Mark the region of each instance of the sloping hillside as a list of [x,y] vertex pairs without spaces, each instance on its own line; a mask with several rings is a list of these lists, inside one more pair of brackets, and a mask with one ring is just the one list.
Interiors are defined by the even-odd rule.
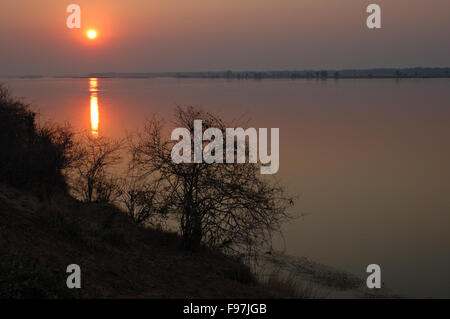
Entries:
[[[108,298],[257,298],[286,297],[286,293],[278,292],[256,283],[248,268],[226,256],[203,249],[196,252],[188,252],[182,248],[180,239],[177,235],[142,227],[133,223],[115,207],[80,203],[65,197],[53,200],[53,204],[44,204],[32,196],[0,184],[0,297],[42,298],[73,297]],[[74,291],[66,288],[66,267],[70,264],[79,264],[82,272],[82,289]]]

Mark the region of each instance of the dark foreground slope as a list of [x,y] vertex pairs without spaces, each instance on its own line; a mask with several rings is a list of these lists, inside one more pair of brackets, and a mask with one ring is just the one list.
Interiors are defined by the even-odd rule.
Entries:
[[[55,298],[87,297],[92,298],[255,298],[288,297],[285,293],[275,291],[256,283],[248,269],[240,263],[220,254],[204,249],[194,252],[187,252],[182,247],[180,239],[177,235],[137,226],[115,207],[83,204],[67,198],[61,198],[50,204],[44,204],[32,196],[0,184],[0,298]],[[82,272],[82,290],[69,290],[66,286],[66,267],[70,264],[79,264]]]

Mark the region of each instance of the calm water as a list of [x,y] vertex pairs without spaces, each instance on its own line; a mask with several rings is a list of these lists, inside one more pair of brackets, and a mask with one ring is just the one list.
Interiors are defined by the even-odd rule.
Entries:
[[330,80],[326,81],[286,80],[243,81],[178,79],[4,79],[14,93],[39,108],[41,120],[70,121],[76,128],[91,130],[96,134],[119,137],[142,126],[145,118],[157,114],[169,118],[175,105],[192,105],[216,112],[229,120],[247,118],[254,127],[280,127],[280,170],[278,175],[291,191],[301,196],[295,209],[307,215],[285,227],[286,253],[302,256],[364,276],[366,265],[373,263],[381,264],[383,281],[395,291],[406,295],[428,297],[450,297],[450,79],[409,80]]

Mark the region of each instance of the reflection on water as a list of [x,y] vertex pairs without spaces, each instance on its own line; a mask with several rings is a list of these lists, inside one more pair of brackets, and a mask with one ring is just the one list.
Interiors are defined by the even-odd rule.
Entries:
[[90,103],[91,125],[91,132],[94,137],[97,137],[99,133],[99,116],[98,95],[98,79],[96,78],[90,78],[89,81]]

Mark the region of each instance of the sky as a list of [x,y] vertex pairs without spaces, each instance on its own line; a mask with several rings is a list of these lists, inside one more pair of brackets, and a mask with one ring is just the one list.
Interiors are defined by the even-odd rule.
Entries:
[[[0,75],[20,75],[33,74],[52,75],[85,74],[95,72],[139,72],[240,70],[334,69],[353,68],[429,66],[450,67],[450,0],[339,0],[126,0],[1,0],[0,11]],[[366,26],[366,7],[371,3],[379,4],[382,9],[382,30],[369,30]],[[66,8],[71,2],[81,6],[81,29],[68,29],[66,25]],[[98,31],[98,39],[91,41],[84,36],[89,27]]]

